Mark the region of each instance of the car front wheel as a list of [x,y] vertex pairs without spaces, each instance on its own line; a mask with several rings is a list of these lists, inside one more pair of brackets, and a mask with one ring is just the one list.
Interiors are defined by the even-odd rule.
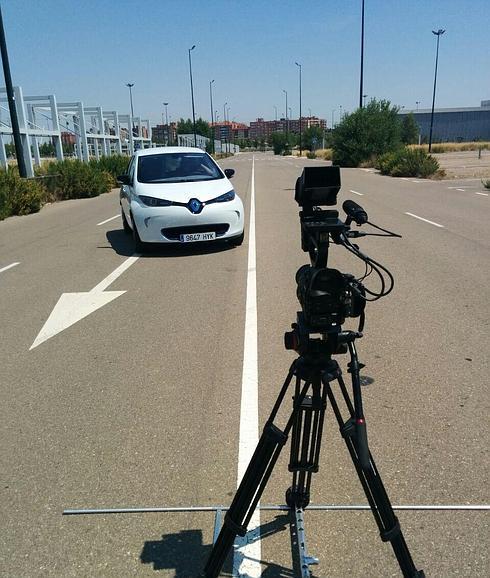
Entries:
[[121,206],[121,215],[124,232],[127,234],[131,234],[132,232],[132,230],[130,226],[127,221],[123,208]]
[[135,252],[139,253],[143,253],[145,251],[146,247],[145,243],[142,242],[140,237],[133,217],[131,217],[132,219],[132,226],[133,226],[132,230],[134,245]]

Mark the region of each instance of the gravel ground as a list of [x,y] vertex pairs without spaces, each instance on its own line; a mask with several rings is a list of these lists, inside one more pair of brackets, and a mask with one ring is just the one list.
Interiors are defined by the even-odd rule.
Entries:
[[432,154],[439,162],[442,169],[446,170],[446,178],[450,179],[459,178],[477,178],[490,179],[490,150],[482,150],[480,159],[478,151],[469,151]]

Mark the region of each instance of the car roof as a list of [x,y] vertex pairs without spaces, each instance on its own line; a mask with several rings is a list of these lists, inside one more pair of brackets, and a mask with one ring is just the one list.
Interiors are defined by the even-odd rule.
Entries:
[[193,147],[154,147],[152,148],[142,149],[135,151],[135,156],[143,156],[159,154],[184,153],[206,153],[202,149]]

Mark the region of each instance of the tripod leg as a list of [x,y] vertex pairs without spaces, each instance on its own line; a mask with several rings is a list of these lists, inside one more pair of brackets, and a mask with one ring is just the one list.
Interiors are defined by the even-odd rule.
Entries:
[[[312,378],[312,396],[306,395],[295,418],[292,430],[290,460],[288,468],[293,474],[292,486],[286,491],[286,503],[292,508],[306,508],[310,500],[310,491],[312,476],[318,469],[323,428],[326,405],[327,389],[322,384],[320,372]],[[295,400],[299,395],[298,386],[295,395]]]
[[[232,547],[237,534],[242,536],[246,534],[248,524],[258,503],[291,429],[300,406],[311,384],[309,380],[300,386],[301,378],[296,373],[297,361],[292,365],[270,416],[267,421],[255,451],[244,475],[230,507],[224,519],[223,525],[204,569],[206,578],[217,578],[228,554]],[[298,398],[295,402],[291,415],[283,431],[276,427],[273,423],[291,381],[294,375],[296,375],[296,389],[300,391]]]
[[327,387],[329,400],[339,425],[340,430],[348,449],[380,532],[381,540],[390,542],[404,578],[424,578],[424,571],[416,569],[397,518],[394,513],[392,506],[372,456],[368,448],[369,464],[367,468],[365,463],[361,463],[355,429],[355,412],[344,382],[340,375],[338,381],[343,396],[350,413],[350,419],[345,423],[329,383]]

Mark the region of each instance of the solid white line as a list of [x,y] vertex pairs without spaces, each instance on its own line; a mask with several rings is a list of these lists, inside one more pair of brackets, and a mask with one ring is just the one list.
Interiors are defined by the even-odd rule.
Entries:
[[121,216],[118,214],[97,224],[97,226],[98,226],[102,225],[119,217]]
[[11,264],[0,269],[0,273],[5,271],[16,266],[20,264],[19,262],[15,262]]
[[360,196],[362,196],[365,194],[356,191],[354,190],[350,190],[350,192],[356,194]]
[[477,192],[474,194],[485,196],[490,196],[488,195],[490,194],[481,192]]
[[123,273],[133,264],[138,260],[140,256],[139,254],[135,254],[127,259],[118,267],[104,279],[91,290],[91,293],[98,292],[102,292],[110,285]]
[[437,227],[444,228],[444,226],[442,225],[426,219],[411,213],[407,212],[404,213],[415,218],[433,225]]
[[[258,441],[258,361],[257,328],[256,266],[255,217],[254,156],[252,162],[252,169],[248,248],[248,264],[245,325],[240,418],[238,468],[238,476],[237,485],[240,484]],[[258,508],[252,516],[249,526],[249,530],[246,536],[237,538],[233,567],[235,572],[233,575],[251,578],[259,578],[261,574],[260,515]]]

